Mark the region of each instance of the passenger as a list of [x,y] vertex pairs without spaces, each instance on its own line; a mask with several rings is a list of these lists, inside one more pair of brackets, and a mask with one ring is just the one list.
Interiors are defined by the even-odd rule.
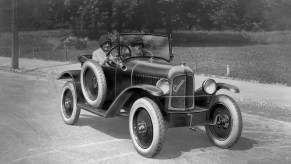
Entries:
[[100,48],[99,48],[93,52],[92,59],[93,59],[99,62],[100,65],[105,65],[107,62],[109,57],[110,59],[114,58],[110,53],[110,56],[108,57],[106,57],[107,51],[108,53],[111,48],[113,44],[112,45],[111,39],[106,35],[104,35],[100,37],[99,42]]
[[153,53],[144,49],[145,46],[142,39],[140,38],[136,38],[132,40],[131,44],[131,48],[133,56],[153,56]]

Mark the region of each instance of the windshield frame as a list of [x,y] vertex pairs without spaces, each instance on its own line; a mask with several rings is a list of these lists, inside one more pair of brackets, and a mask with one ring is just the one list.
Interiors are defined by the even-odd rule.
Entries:
[[133,56],[123,59],[121,59],[122,61],[135,58],[153,58],[157,57],[158,58],[162,58],[169,62],[170,63],[173,56],[172,51],[171,35],[167,36],[167,35],[158,34],[144,33],[119,33],[118,36],[118,48],[119,56],[121,55],[120,50],[120,38],[121,36],[130,35],[138,35],[136,36],[144,35],[157,36],[164,37],[168,39],[168,43],[169,53],[168,58],[166,58],[159,56]]

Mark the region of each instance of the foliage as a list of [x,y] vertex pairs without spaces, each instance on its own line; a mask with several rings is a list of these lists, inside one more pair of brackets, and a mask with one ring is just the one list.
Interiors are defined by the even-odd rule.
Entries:
[[69,36],[64,42],[64,46],[67,48],[71,48],[82,49],[86,48],[88,40],[88,38],[81,38],[73,36]]
[[[21,29],[57,29],[62,28],[78,30],[87,30],[97,34],[104,32],[101,30],[109,31],[116,30],[120,32],[127,30],[133,30],[154,32],[157,29],[165,29],[168,33],[172,33],[172,30],[190,30],[194,29],[201,30],[222,30],[229,29],[241,31],[258,31],[281,30],[291,29],[291,0],[208,0],[50,0],[46,1],[42,0],[19,0],[18,15],[19,25]],[[1,29],[6,29],[10,27],[11,23],[11,1],[4,0],[0,0],[0,21]]]

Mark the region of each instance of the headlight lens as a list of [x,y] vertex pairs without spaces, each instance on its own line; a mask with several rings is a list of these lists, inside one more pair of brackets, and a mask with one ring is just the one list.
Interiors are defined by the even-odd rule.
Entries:
[[208,94],[213,94],[216,90],[217,86],[215,81],[212,79],[208,79],[204,81],[202,85],[202,87],[205,93],[206,92]]
[[165,94],[165,95],[169,93],[170,89],[170,85],[168,81],[169,80],[164,79],[160,79],[156,84],[156,86],[162,90],[163,94]]

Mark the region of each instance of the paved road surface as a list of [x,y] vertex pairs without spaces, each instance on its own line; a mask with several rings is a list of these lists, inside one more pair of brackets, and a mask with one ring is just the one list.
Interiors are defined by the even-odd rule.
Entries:
[[107,119],[98,117],[86,112],[82,111],[79,122],[74,126],[69,126],[63,123],[60,114],[58,104],[61,83],[56,82],[53,78],[46,79],[0,71],[0,163],[77,163],[168,163],[201,163],[205,164],[210,163],[260,163],[264,164],[269,163],[291,163],[291,123],[267,119],[257,116],[243,113],[244,126],[242,136],[238,143],[231,150],[221,149],[213,146],[208,140],[203,127],[201,127],[195,132],[191,131],[186,128],[180,128],[168,129],[166,133],[166,139],[161,153],[155,159],[148,159],[143,157],[136,153],[130,139],[128,128],[128,120],[119,118]]

